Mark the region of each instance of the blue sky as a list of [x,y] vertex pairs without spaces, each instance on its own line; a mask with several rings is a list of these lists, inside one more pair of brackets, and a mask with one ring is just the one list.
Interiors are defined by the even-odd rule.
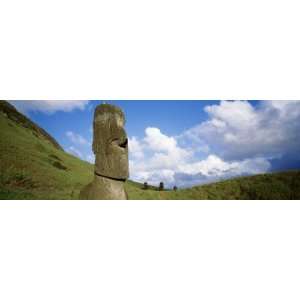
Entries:
[[[172,135],[176,135],[202,121],[208,118],[203,110],[204,106],[218,103],[218,101],[139,101],[104,101],[118,106],[122,108],[126,116],[126,129],[129,136],[143,137],[145,128],[150,127],[159,127],[165,134]],[[27,112],[32,120],[41,125],[50,133],[57,138],[60,143],[64,145],[65,139],[64,134],[67,130],[71,130],[85,136],[91,125],[93,120],[93,112],[96,106],[104,102],[95,100],[89,101],[84,110],[79,109],[75,109],[69,112],[59,110],[54,113],[53,112],[47,113],[47,108],[45,111],[29,109]],[[24,102],[25,107],[27,102]]]
[[[126,116],[126,128],[129,139],[130,167],[130,175],[131,179],[142,182],[146,181],[152,184],[158,184],[161,180],[169,187],[176,185],[180,187],[185,187],[237,176],[259,174],[279,170],[299,168],[300,164],[299,156],[300,144],[300,101],[106,101],[122,108]],[[91,150],[93,111],[103,101],[50,101],[11,101],[18,109],[25,113],[34,121],[50,133],[63,147],[67,151],[83,159],[93,162],[94,157]]]

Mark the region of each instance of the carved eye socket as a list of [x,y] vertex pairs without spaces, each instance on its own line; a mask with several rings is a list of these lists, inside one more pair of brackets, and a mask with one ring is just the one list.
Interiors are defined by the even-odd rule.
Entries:
[[124,141],[119,139],[114,139],[112,142],[112,144],[116,144],[115,145],[125,149],[127,147],[128,143],[128,139],[126,138]]
[[118,145],[121,146],[119,147],[126,148],[128,143],[128,139],[126,138],[124,142]]

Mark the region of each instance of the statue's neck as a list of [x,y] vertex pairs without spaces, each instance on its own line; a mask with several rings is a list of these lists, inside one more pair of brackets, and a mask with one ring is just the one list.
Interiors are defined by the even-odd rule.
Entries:
[[102,176],[95,174],[94,178],[94,182],[93,184],[96,190],[95,198],[98,199],[127,199],[127,196],[124,187],[125,180],[118,180]]

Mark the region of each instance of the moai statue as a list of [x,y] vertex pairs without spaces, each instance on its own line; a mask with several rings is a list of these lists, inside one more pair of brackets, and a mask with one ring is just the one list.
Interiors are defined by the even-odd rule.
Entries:
[[162,182],[161,181],[159,187],[159,191],[165,190],[164,189],[164,183]]
[[94,115],[93,130],[93,150],[96,160],[95,159],[94,179],[91,183],[84,187],[80,193],[80,199],[91,199],[124,200],[128,198],[124,188],[124,183],[129,176],[128,153],[128,141],[126,133],[124,129],[125,117],[121,109],[113,105],[107,104],[101,104],[96,107]]
[[144,189],[147,190],[148,188],[148,183],[146,182],[144,182]]
[[173,188],[174,191],[177,191],[177,187],[176,184]]

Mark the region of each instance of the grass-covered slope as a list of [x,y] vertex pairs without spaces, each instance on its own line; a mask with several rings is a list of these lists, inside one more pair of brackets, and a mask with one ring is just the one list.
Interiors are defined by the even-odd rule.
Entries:
[[255,176],[244,177],[228,180],[206,185],[198,186],[188,189],[183,189],[175,191],[155,192],[159,194],[159,199],[221,199],[219,200],[228,199],[255,199],[259,200],[280,199],[300,199],[300,171],[288,171],[278,173],[257,175]]
[[[0,199],[77,199],[80,189],[93,179],[93,166],[63,151],[56,141],[47,133],[27,118],[23,119],[21,114],[12,111],[14,118],[9,117],[9,112],[2,110],[0,104]],[[152,187],[147,190],[142,189],[144,185],[130,181],[126,182],[126,189],[130,199],[258,199],[300,199],[300,171],[291,171],[281,173],[260,175],[229,180],[212,184],[174,191],[158,191]],[[5,106],[6,110],[10,106]],[[23,122],[25,119],[25,127]]]
[[86,162],[84,162],[56,147],[54,143],[45,136],[37,134],[31,127],[24,127],[16,120],[11,119],[0,110],[0,199],[71,199],[76,198],[81,187],[92,179],[92,165]]
[[62,148],[54,138],[43,129],[33,122],[28,118],[21,113],[17,111],[13,105],[6,101],[0,101],[0,112],[5,116],[19,125],[19,126],[30,129],[34,135],[38,136],[36,137],[41,137],[49,141],[54,147],[58,149],[63,150]]

